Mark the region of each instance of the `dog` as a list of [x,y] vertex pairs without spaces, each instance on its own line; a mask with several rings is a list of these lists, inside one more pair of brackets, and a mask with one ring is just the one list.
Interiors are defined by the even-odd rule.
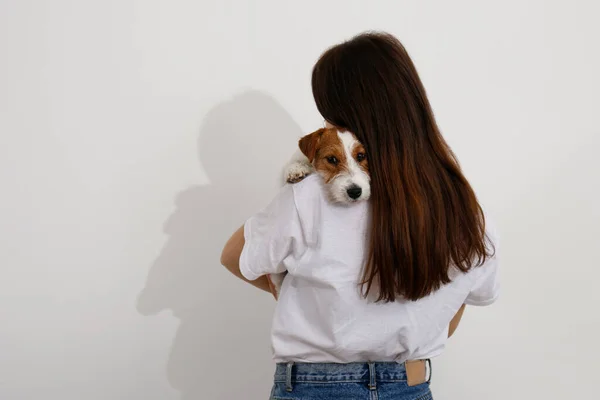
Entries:
[[[314,173],[319,174],[324,181],[328,199],[334,203],[345,205],[368,200],[371,194],[368,162],[365,150],[363,146],[352,133],[334,128],[322,128],[301,138],[298,144],[298,149],[284,169],[284,183],[294,184],[300,182],[307,176]],[[267,275],[273,296],[277,299],[286,273]]]

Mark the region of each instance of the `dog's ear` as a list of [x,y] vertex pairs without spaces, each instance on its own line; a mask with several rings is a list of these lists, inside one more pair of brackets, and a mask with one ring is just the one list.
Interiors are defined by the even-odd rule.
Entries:
[[299,142],[299,147],[302,153],[308,158],[310,162],[314,162],[313,161],[315,157],[319,142],[326,128],[322,128],[318,130],[301,138]]

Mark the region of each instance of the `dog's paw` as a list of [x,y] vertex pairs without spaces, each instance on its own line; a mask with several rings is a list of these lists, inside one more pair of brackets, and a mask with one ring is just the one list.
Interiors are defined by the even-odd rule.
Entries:
[[313,168],[311,164],[304,162],[299,161],[291,163],[286,169],[285,172],[285,181],[288,183],[297,183],[303,180],[307,176],[313,172]]

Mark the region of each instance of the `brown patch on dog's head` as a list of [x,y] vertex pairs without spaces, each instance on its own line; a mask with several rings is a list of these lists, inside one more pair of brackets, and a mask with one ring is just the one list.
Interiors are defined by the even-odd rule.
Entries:
[[359,142],[357,141],[356,145],[352,148],[352,156],[356,161],[361,169],[366,173],[369,174],[368,161],[366,156],[366,152],[363,145]]
[[299,147],[302,152],[309,160],[312,163],[316,155],[317,149],[322,136],[326,128],[322,128],[318,130],[301,138],[299,141]]
[[315,168],[323,177],[326,183],[329,183],[332,179],[348,169],[346,152],[336,129],[326,129],[318,145],[316,155],[313,164]]
[[302,138],[299,143],[299,147],[304,154],[314,166],[317,171],[323,176],[326,182],[328,182],[347,168],[345,151],[342,143],[335,128],[322,128]]

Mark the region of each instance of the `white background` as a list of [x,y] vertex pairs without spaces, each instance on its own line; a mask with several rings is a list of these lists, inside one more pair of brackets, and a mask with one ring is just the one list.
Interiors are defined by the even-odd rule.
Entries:
[[500,226],[503,292],[500,302],[489,308],[468,310],[446,353],[434,363],[433,387],[435,399],[594,399],[598,372],[600,197],[599,125],[596,119],[600,104],[600,9],[596,1],[310,1],[0,0],[0,398],[8,400],[203,399],[265,399],[273,377],[268,335],[273,302],[268,295],[238,281],[218,265],[218,255],[229,234],[270,199],[279,185],[280,168],[291,154],[297,138],[323,124],[313,102],[310,87],[310,69],[323,49],[366,29],[387,29],[403,41],[419,70],[442,129],[480,197]]

